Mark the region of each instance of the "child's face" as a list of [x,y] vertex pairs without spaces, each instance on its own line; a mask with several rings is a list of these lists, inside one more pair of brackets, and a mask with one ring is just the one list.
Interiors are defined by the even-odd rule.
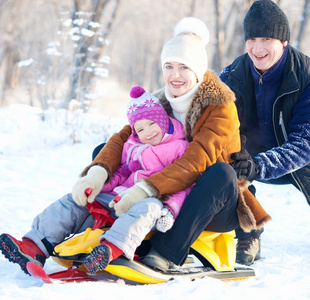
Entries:
[[183,95],[190,91],[197,83],[197,79],[196,75],[190,68],[183,64],[176,62],[168,62],[164,64],[163,71],[163,75],[165,83],[173,96],[178,97]]
[[158,145],[161,141],[163,136],[163,132],[160,126],[155,122],[151,120],[145,119],[137,121],[134,125],[134,128],[139,138],[141,143],[145,144]]

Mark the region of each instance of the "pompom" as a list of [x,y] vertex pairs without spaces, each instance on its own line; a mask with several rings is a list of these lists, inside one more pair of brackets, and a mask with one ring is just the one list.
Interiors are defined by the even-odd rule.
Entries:
[[135,172],[141,169],[141,165],[139,161],[137,160],[133,160],[135,161],[131,161],[129,164],[129,168],[131,172]]
[[205,23],[201,20],[197,18],[191,17],[187,17],[182,19],[181,19],[176,25],[174,29],[174,36],[176,36],[182,33],[191,33],[195,34],[201,38],[203,43],[206,46],[208,44],[210,35],[207,27]]
[[132,88],[130,92],[130,97],[133,98],[138,98],[144,94],[145,92],[145,90],[140,86],[136,86]]

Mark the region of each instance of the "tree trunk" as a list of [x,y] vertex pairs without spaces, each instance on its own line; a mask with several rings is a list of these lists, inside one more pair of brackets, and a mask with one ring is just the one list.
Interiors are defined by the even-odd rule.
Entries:
[[303,38],[304,34],[307,24],[309,14],[310,6],[310,0],[305,0],[304,5],[303,14],[301,18],[300,25],[300,27],[296,41],[295,46],[298,49],[300,49],[301,42]]

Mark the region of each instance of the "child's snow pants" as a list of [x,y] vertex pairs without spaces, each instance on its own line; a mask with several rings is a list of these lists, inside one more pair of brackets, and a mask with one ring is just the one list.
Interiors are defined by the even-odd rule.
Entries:
[[[32,239],[44,253],[48,258],[51,253],[53,247],[62,242],[71,234],[80,233],[89,227],[93,227],[94,223],[94,219],[90,214],[87,208],[76,204],[70,193],[64,196],[49,206],[34,219],[31,230],[24,237]],[[128,259],[133,259],[134,253],[136,249],[141,243],[146,235],[150,232],[155,225],[156,221],[161,215],[162,203],[155,198],[146,198],[133,206],[125,213],[118,217],[111,227],[102,237],[114,244],[123,251]],[[115,197],[112,195],[101,193],[96,197],[96,201],[104,205],[104,207],[109,208],[113,217],[115,217],[114,210],[108,207],[108,203]]]

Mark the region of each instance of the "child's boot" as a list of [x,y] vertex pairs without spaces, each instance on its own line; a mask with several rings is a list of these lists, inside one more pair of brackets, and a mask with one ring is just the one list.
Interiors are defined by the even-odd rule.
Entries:
[[123,251],[117,247],[113,244],[106,240],[103,240],[100,245],[95,247],[91,252],[83,261],[84,264],[86,268],[91,274],[95,274],[98,271],[104,270],[110,262],[118,257],[123,254]]
[[39,247],[29,238],[23,238],[22,241],[19,241],[13,237],[7,234],[2,234],[0,237],[0,249],[4,255],[10,262],[19,264],[22,270],[27,274],[29,274],[26,268],[27,261],[33,262],[43,267],[46,259],[46,257]]

